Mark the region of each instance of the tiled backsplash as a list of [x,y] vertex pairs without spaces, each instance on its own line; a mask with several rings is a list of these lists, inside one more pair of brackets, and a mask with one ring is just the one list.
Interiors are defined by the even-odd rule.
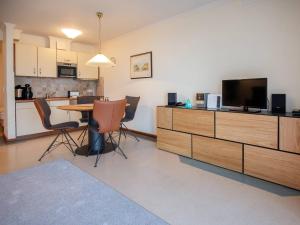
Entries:
[[32,88],[33,96],[34,98],[39,97],[45,97],[47,93],[51,95],[51,97],[66,97],[68,91],[79,91],[81,95],[96,95],[97,81],[76,80],[68,78],[45,78],[23,77],[15,77],[15,85],[19,85],[23,86],[26,84],[30,84]]

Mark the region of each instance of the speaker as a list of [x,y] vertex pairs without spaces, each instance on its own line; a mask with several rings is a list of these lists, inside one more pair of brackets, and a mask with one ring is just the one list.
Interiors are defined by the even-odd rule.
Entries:
[[272,94],[271,98],[272,110],[273,113],[285,113],[286,111],[286,94]]
[[222,106],[222,96],[218,94],[208,94],[207,103],[207,108],[210,109],[220,109]]
[[177,102],[177,93],[168,93],[168,105],[171,106],[175,106]]

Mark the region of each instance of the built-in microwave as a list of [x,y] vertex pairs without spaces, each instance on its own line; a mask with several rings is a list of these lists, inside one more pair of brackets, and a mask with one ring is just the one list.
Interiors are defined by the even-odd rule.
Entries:
[[57,76],[61,78],[75,78],[73,79],[77,78],[77,64],[61,63],[57,63]]

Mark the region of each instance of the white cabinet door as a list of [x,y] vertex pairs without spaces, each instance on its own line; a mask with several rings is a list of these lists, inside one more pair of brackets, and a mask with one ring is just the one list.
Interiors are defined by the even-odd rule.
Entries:
[[23,44],[19,43],[15,44],[15,75],[18,76],[37,76],[37,48],[36,46]]
[[78,58],[78,78],[80,79],[93,80],[97,80],[98,78],[98,67],[90,66],[86,65],[87,61],[91,59],[94,55],[89,53],[79,53],[77,54]]
[[47,131],[43,126],[41,120],[33,102],[28,102],[26,103],[16,103],[16,124],[17,136],[20,136],[33,134],[45,132]]
[[79,123],[79,126],[84,126],[88,124],[86,123],[81,123],[80,120],[82,117],[82,116],[81,112],[75,111],[70,111],[70,121],[75,121]]
[[54,49],[39,47],[38,50],[38,76],[41,77],[57,77],[56,54],[56,49]]
[[76,52],[61,50],[57,50],[57,62],[68,63],[73,64],[77,64],[77,54]]
[[69,112],[64,110],[58,109],[57,110],[57,106],[68,105],[69,105],[69,100],[65,100],[63,101],[52,101],[48,102],[49,105],[51,109],[51,115],[50,120],[52,124],[56,124],[70,121],[70,116]]

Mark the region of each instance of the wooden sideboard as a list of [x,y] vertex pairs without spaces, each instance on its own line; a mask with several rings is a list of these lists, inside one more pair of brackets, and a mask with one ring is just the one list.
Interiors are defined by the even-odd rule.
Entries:
[[300,118],[293,117],[289,114],[285,114],[277,115],[269,113],[261,113],[255,114],[240,112],[234,112],[218,110],[171,108],[172,107],[159,106],[157,109],[157,147],[163,150],[228,169],[269,181],[296,189],[300,191]]

